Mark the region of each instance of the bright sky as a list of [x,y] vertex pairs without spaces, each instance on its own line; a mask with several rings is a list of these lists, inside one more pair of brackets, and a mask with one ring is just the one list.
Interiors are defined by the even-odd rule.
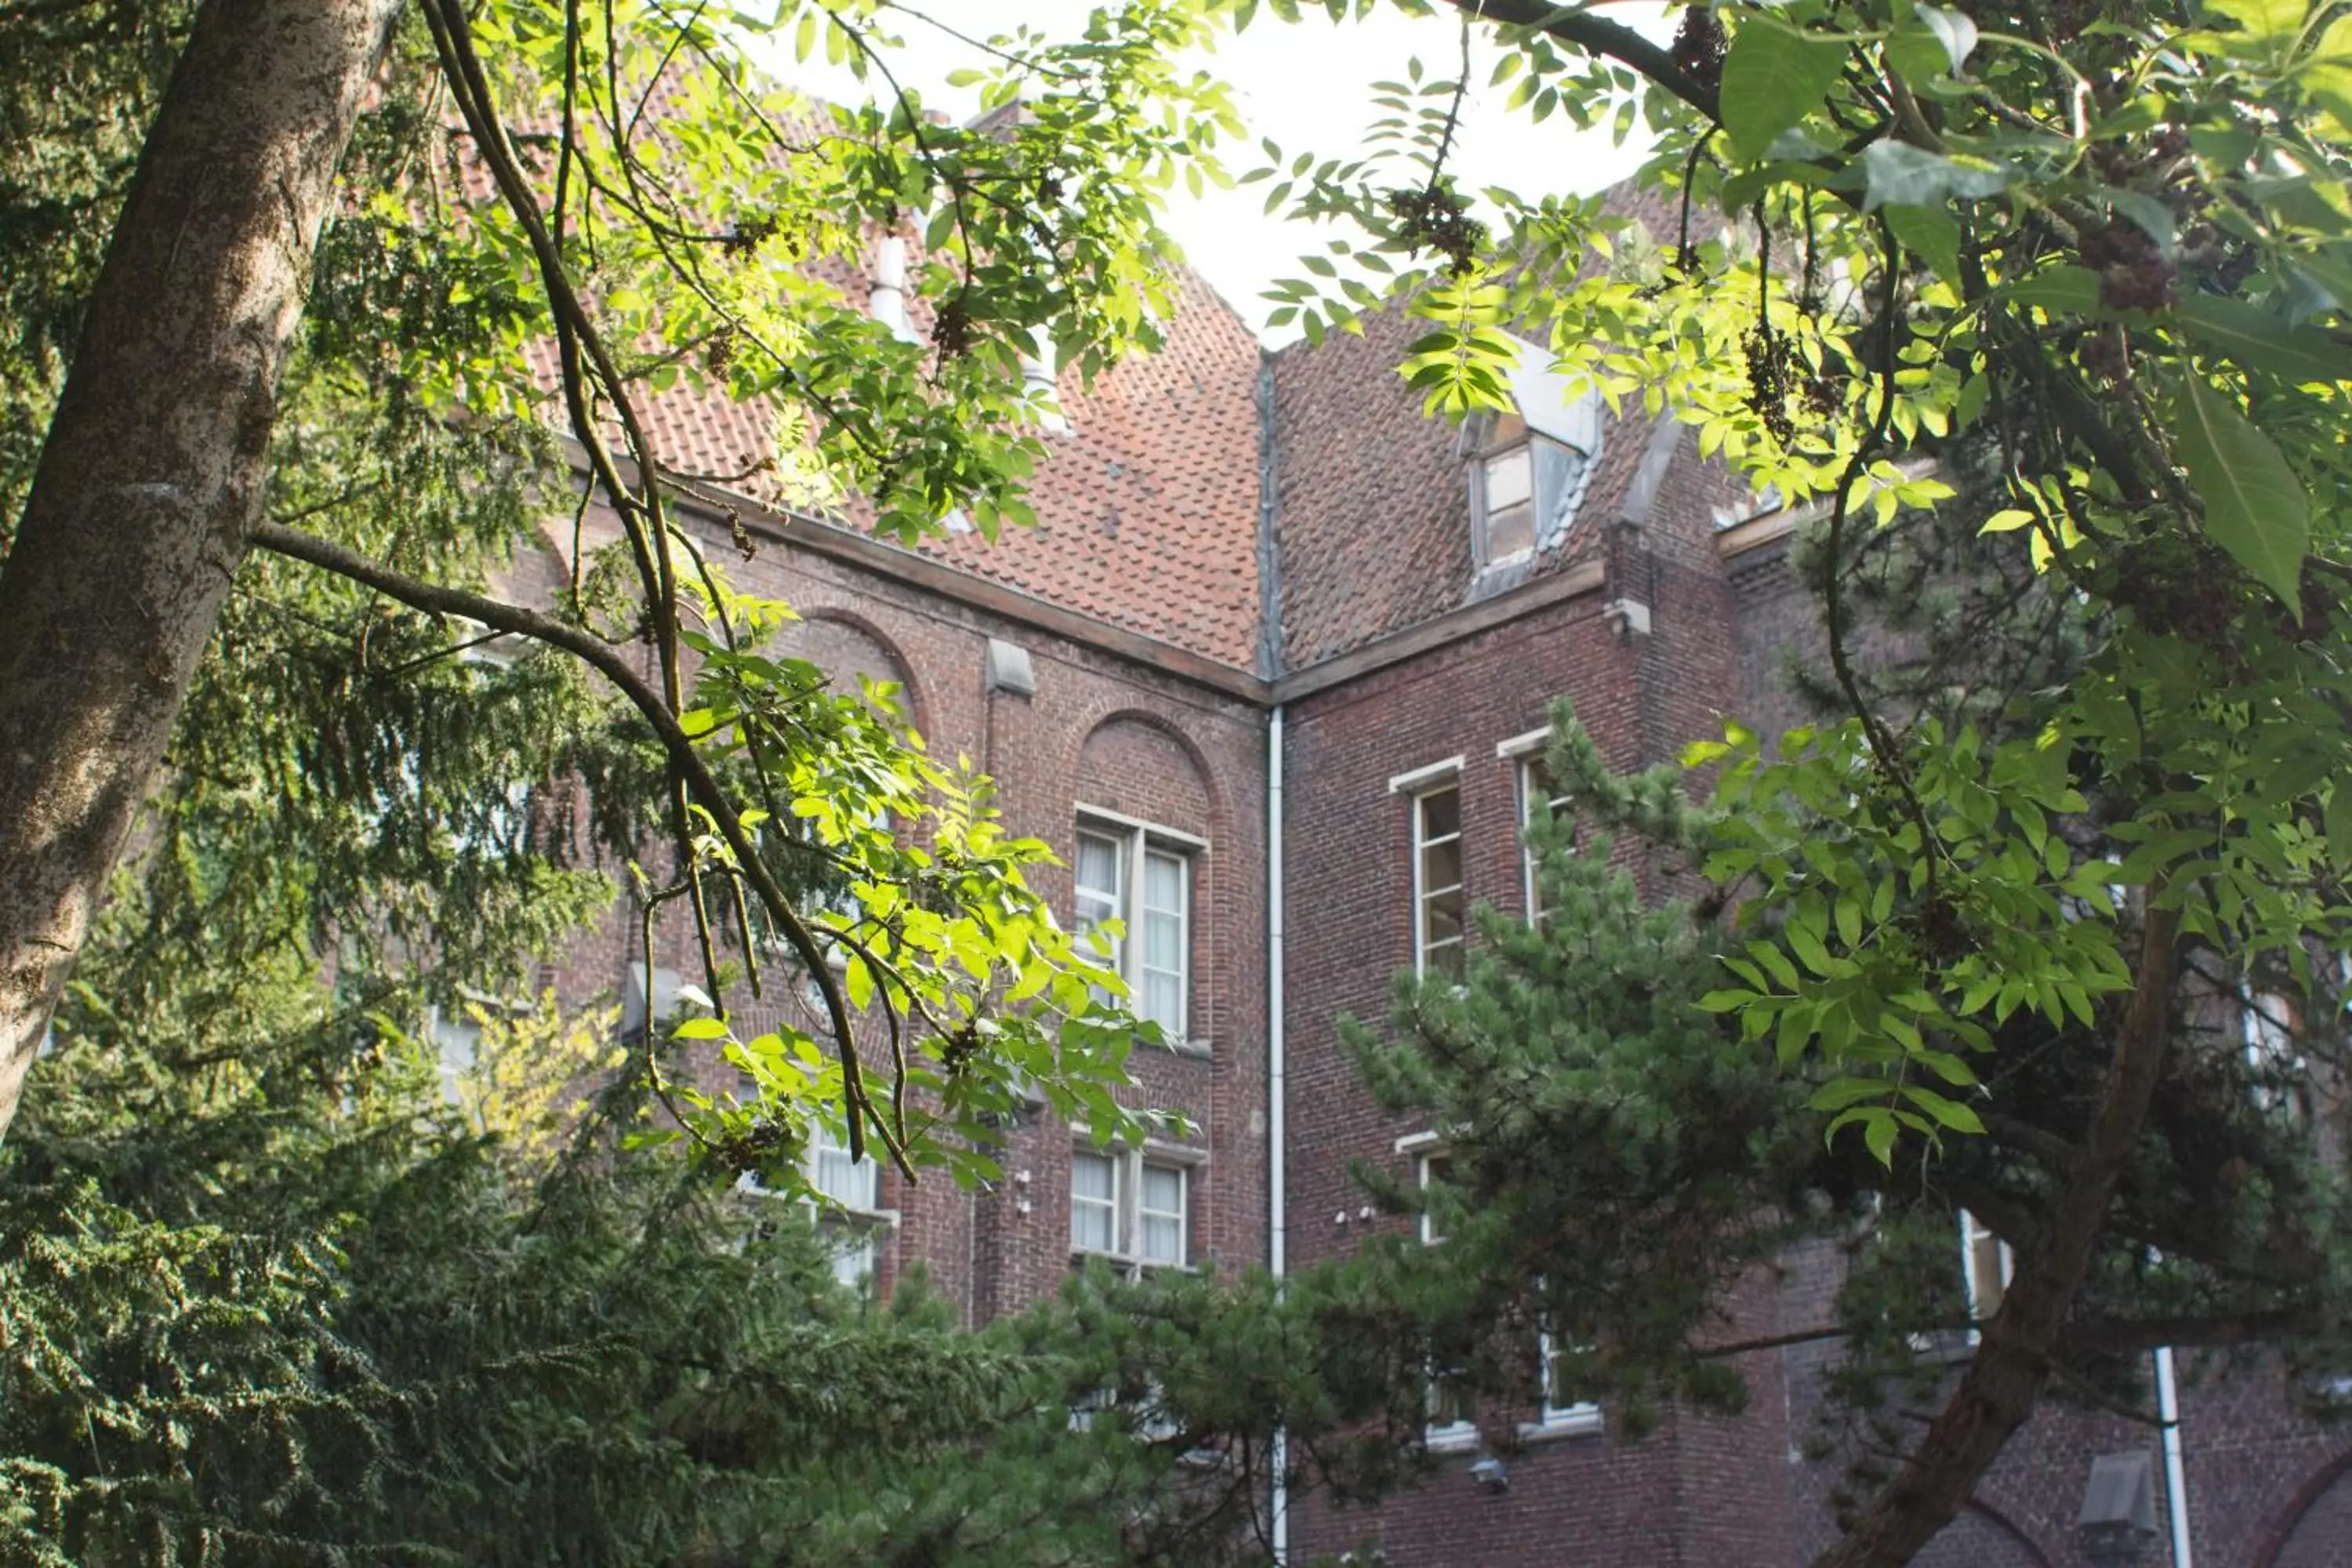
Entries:
[[[1451,18],[1410,19],[1384,8],[1364,21],[1334,26],[1318,5],[1305,5],[1309,18],[1287,26],[1265,16],[1199,63],[1230,83],[1253,136],[1269,136],[1290,155],[1312,149],[1320,156],[1350,155],[1372,119],[1370,82],[1403,79],[1406,60],[1418,53],[1431,76],[1451,79],[1458,56],[1458,31]],[[1639,142],[1616,149],[1604,131],[1580,134],[1557,115],[1539,126],[1501,109],[1509,87],[1481,94],[1494,63],[1493,50],[1478,47],[1473,54],[1473,91],[1458,132],[1454,165],[1470,188],[1499,184],[1525,195],[1596,190],[1630,173],[1641,160]],[[1180,188],[1171,195],[1167,224],[1192,263],[1246,320],[1259,323],[1270,306],[1257,296],[1276,277],[1296,274],[1300,250],[1320,247],[1313,232],[1262,216],[1265,184],[1191,197]],[[1025,23],[1058,37],[1074,34],[1097,0],[932,0],[918,6],[962,32],[982,37]],[[975,91],[948,88],[943,79],[958,68],[980,64],[970,48],[929,26],[901,17],[907,53],[892,68],[932,107],[961,118],[977,110]],[[845,71],[793,68],[788,54],[767,64],[785,79],[837,101],[853,101],[865,91]],[[1611,6],[1612,16],[1664,39],[1673,27],[1663,4],[1627,0]],[[1226,163],[1238,174],[1257,161],[1253,147],[1226,148]],[[1272,344],[1294,333],[1261,333]]]

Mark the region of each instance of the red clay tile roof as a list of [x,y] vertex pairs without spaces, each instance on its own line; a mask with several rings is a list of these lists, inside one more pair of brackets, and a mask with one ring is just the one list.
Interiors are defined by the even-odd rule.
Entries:
[[[1241,669],[1255,668],[1263,637],[1259,550],[1262,354],[1248,326],[1203,282],[1187,274],[1162,351],[1125,361],[1085,395],[1065,389],[1071,430],[1047,437],[1052,453],[1030,482],[1036,528],[1008,528],[993,544],[970,534],[926,541],[922,552],[983,578]],[[1474,591],[1465,466],[1453,426],[1423,416],[1395,370],[1415,325],[1395,307],[1367,319],[1365,335],[1336,334],[1317,350],[1297,345],[1273,360],[1281,626],[1276,646],[1283,670],[1308,666],[1463,605]],[[771,409],[678,389],[641,400],[640,410],[664,467],[714,477],[743,474],[771,450]],[[1643,428],[1612,419],[1575,523],[1531,573],[1551,572],[1589,553],[1630,486],[1644,444]],[[1673,204],[1620,186],[1610,205],[1642,218],[1663,244],[1673,241]],[[849,300],[862,303],[867,281],[845,270],[836,279]],[[544,344],[536,369],[552,392],[553,356]]]
[[[1073,381],[1062,397],[1071,429],[1046,438],[1050,452],[1029,483],[1029,499],[1039,519],[1034,529],[1008,526],[992,544],[975,533],[927,540],[921,552],[984,578],[1244,670],[1255,667],[1259,626],[1259,348],[1251,331],[1206,284],[1188,275],[1160,352],[1129,357],[1082,395]],[[672,471],[715,476],[740,475],[771,449],[769,406],[689,393],[681,385],[637,404],[660,462]],[[542,384],[555,388],[551,352],[541,366]],[[856,516],[822,525],[859,528]],[[865,292],[854,280],[845,289],[853,301]],[[757,494],[759,485],[738,481],[733,488]]]
[[1034,530],[1007,528],[992,546],[974,534],[932,542],[924,550],[967,570],[1109,623],[1246,669],[1254,667],[1260,616],[1258,557],[1260,349],[1249,329],[1202,281],[1188,276],[1162,351],[1120,363],[1085,397],[1065,388],[1070,432],[1047,437],[1053,454],[1031,480],[1030,500],[1039,517]]

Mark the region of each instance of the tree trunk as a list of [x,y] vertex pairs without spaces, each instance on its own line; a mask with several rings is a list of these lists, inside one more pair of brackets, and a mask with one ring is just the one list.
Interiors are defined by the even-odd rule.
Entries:
[[1948,1402],[1897,1472],[1848,1531],[1814,1559],[1812,1568],[1903,1568],[1954,1518],[2016,1429],[2032,1415],[2051,1375],[2056,1345],[2106,1218],[2110,1201],[2141,1134],[2168,1043],[2179,916],[2174,910],[2150,910],[2144,927],[2135,990],[2118,1025],[2104,1092],[2080,1158],[2051,1205],[2043,1232],[2022,1256],[1999,1310],[1981,1328],[1979,1348]]
[[281,371],[301,316],[315,244],[337,168],[404,0],[206,0],[140,156],[11,552],[0,566],[0,1135],[13,1117],[26,1076],[161,756],[260,510]]

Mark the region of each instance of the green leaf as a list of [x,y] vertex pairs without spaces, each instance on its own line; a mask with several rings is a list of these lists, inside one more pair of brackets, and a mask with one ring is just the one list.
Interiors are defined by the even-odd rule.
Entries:
[[1922,5],[1916,8],[1916,16],[1944,47],[1949,57],[1951,71],[1958,76],[1978,42],[1979,30],[1973,19],[1963,12]]
[[678,1024],[673,1031],[672,1038],[681,1040],[725,1039],[729,1032],[726,1024],[719,1019],[709,1017],[698,1017],[685,1020]]
[[1953,199],[1976,199],[1998,195],[2009,184],[2009,172],[1983,160],[1958,158],[1929,152],[1889,137],[1872,143],[1862,153],[1865,181],[1864,210],[1870,213],[1884,205],[1939,205]]
[[2306,12],[2306,0],[2204,0],[2203,10],[2210,16],[2226,16],[2238,22],[2252,36],[2267,37],[2293,32],[2301,27]]
[[2013,304],[2039,307],[2054,312],[2094,313],[2099,309],[2099,276],[2086,268],[2069,264],[2047,268],[2005,286],[2003,290]]
[[1780,133],[1794,126],[1822,101],[1837,81],[1849,49],[1843,39],[1810,36],[1768,19],[1752,16],[1734,37],[1725,61],[1718,94],[1723,124],[1734,153],[1744,163],[1762,157]]
[[2241,365],[2271,373],[2296,384],[2352,381],[2352,356],[2333,345],[2325,334],[2294,328],[2272,312],[2238,300],[2200,295],[2183,301],[2176,310],[2193,337],[2221,351]]
[[1958,221],[1947,207],[1900,205],[1885,207],[1885,217],[1897,242],[1927,262],[1939,279],[1958,289],[1962,283],[1959,258],[1960,228]]
[[2300,574],[2310,535],[2308,504],[2302,485],[2274,444],[2239,411],[2234,402],[2192,375],[2179,406],[2179,452],[2190,481],[2205,505],[2204,531],[2243,568],[2274,592],[2300,622]]
[[1977,1112],[1968,1106],[1935,1091],[1915,1085],[1906,1085],[1902,1090],[1904,1097],[1925,1110],[1943,1126],[1963,1133],[1982,1134],[1985,1129]]

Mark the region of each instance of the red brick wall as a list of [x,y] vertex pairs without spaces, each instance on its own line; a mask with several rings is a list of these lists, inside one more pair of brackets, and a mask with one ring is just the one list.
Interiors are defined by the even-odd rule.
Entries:
[[[1075,853],[1076,808],[1082,800],[1207,839],[1194,864],[1192,1033],[1204,1053],[1139,1052],[1128,1103],[1184,1113],[1206,1158],[1193,1170],[1193,1257],[1202,1264],[1234,1269],[1265,1261],[1266,1239],[1265,976],[1263,912],[1265,714],[1255,704],[791,543],[789,532],[764,530],[758,556],[730,567],[740,588],[782,599],[804,618],[779,634],[777,650],[824,665],[845,689],[858,673],[903,681],[912,718],[934,757],[965,757],[997,782],[997,804],[1013,831],[1045,839],[1066,862]],[[976,1322],[1052,1293],[1070,1267],[1068,1203],[1070,1131],[1042,1117],[1005,1130],[998,1156],[1007,1174],[996,1192],[963,1193],[938,1173],[913,1187],[886,1170],[880,1201],[901,1211],[902,1226],[878,1250],[885,1287],[917,1260]],[[560,977],[572,995],[616,992],[634,929],[634,915],[621,911],[579,943]],[[1034,699],[983,689],[985,644],[995,636],[1028,648],[1039,688]],[[694,976],[690,925],[676,915],[660,928],[656,962]],[[772,987],[770,1004],[740,1006],[745,1026],[805,1005],[789,984]],[[1050,866],[1034,879],[1066,923],[1073,896],[1066,868]]]
[[[1402,1222],[1361,1216],[1365,1197],[1347,1174],[1351,1158],[1406,1169],[1395,1140],[1423,1129],[1380,1113],[1339,1051],[1333,1019],[1344,1013],[1383,1023],[1395,972],[1412,962],[1411,802],[1388,791],[1389,778],[1459,754],[1465,889],[1471,900],[1515,911],[1524,906],[1516,762],[1496,757],[1496,744],[1543,725],[1553,698],[1568,694],[1611,765],[1624,769],[1672,758],[1686,741],[1716,733],[1736,699],[1737,620],[1704,523],[1720,480],[1684,453],[1665,475],[1653,524],[1613,533],[1605,587],[1297,701],[1288,710],[1286,739],[1286,1044],[1290,1104],[1286,1204],[1290,1257],[1297,1267],[1353,1248],[1368,1227]],[[1301,1559],[1375,1538],[1391,1564],[1768,1563],[1787,1557],[1789,1460],[1775,1358],[1750,1356],[1756,1406],[1738,1420],[1673,1412],[1647,1439],[1628,1445],[1612,1433],[1546,1443],[1509,1455],[1510,1490],[1489,1496],[1468,1478],[1469,1456],[1447,1459],[1431,1484],[1376,1510],[1341,1510],[1310,1497],[1295,1507],[1293,1543]],[[1731,1294],[1732,1322],[1769,1332],[1773,1291],[1761,1279]],[[1615,629],[1601,606],[1622,597],[1650,606],[1648,635]],[[1510,1412],[1491,1412],[1489,1442],[1507,1438]]]

